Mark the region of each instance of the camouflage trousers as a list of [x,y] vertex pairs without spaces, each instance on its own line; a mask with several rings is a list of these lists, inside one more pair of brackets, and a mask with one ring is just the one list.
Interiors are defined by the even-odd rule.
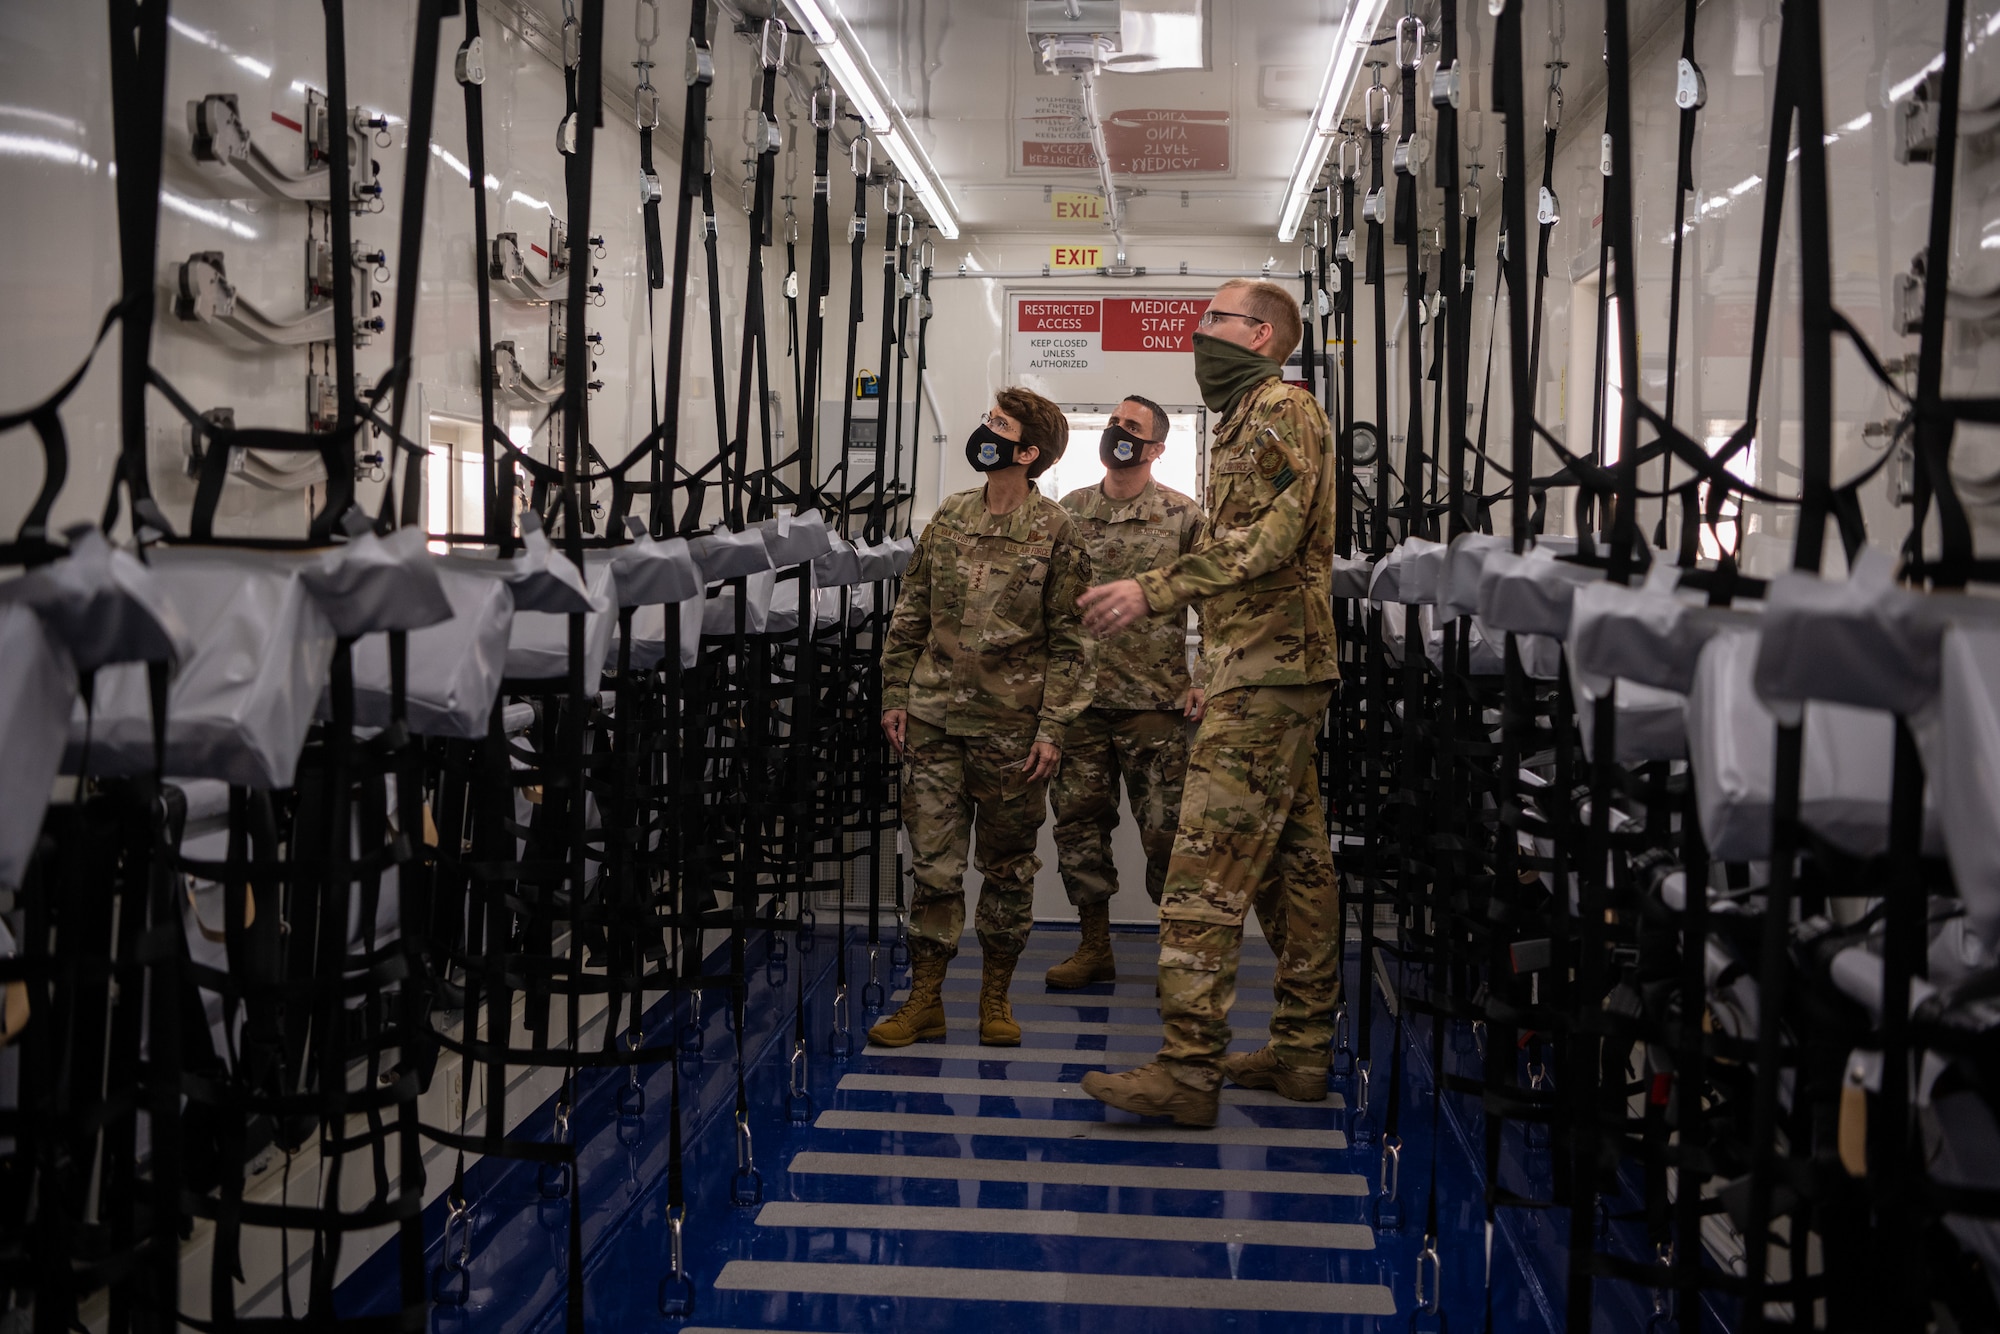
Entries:
[[1228,1045],[1245,915],[1253,908],[1277,959],[1269,1042],[1287,1066],[1308,1071],[1327,1068],[1338,992],[1338,894],[1327,826],[1318,790],[1315,744],[1331,694],[1331,685],[1238,687],[1211,698],[1190,752],[1181,817],[1162,904],[1159,978],[1164,1039],[1159,1059],[1178,1080],[1203,1089],[1220,1086],[1222,1057]]
[[1187,723],[1179,710],[1102,710],[1086,709],[1065,736],[1061,767],[1049,788],[1055,823],[1053,832],[1064,889],[1072,905],[1080,907],[1109,901],[1119,889],[1110,836],[1119,823],[1119,782],[1122,774],[1146,859],[1145,890],[1156,905],[1161,899],[1176,833],[1187,761]]
[[974,928],[986,956],[1013,958],[1024,948],[1032,927],[1034,879],[1042,863],[1036,854],[1037,835],[1046,813],[1046,782],[1026,782],[1022,765],[1034,742],[1033,725],[1016,733],[982,736],[949,736],[942,728],[910,717],[902,778],[902,812],[910,844],[915,879],[909,926],[913,951],[955,956],[965,923],[964,879],[976,832],[976,866],[982,876]]

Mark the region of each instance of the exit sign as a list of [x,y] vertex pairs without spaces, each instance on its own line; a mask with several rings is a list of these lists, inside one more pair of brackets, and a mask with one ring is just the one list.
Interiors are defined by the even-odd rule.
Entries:
[[1051,270],[1094,270],[1104,266],[1103,250],[1102,246],[1059,245],[1052,247]]
[[1058,222],[1087,223],[1101,223],[1103,219],[1103,200],[1099,195],[1085,192],[1067,192],[1055,191],[1050,194],[1051,217]]

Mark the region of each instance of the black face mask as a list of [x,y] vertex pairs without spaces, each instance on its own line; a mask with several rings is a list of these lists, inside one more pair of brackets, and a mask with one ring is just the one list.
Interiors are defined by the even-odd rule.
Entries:
[[1123,469],[1139,466],[1145,462],[1144,453],[1147,446],[1157,442],[1146,440],[1133,434],[1114,422],[1106,427],[1101,437],[1099,448],[1100,458],[1105,467],[1112,469]]
[[965,448],[966,458],[971,467],[982,474],[1014,466],[1017,442],[1009,440],[995,432],[983,422],[968,437]]

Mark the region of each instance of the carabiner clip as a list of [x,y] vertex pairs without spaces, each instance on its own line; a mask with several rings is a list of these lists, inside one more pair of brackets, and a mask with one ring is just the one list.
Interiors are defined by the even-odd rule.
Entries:
[[[472,1238],[471,1205],[462,1198],[448,1199],[448,1212],[443,1231],[440,1265],[432,1279],[432,1299],[434,1304],[454,1307],[463,1306],[468,1302],[470,1288],[469,1257]],[[453,1228],[461,1228],[461,1241],[455,1256],[452,1245]]]
[[680,1029],[678,1045],[679,1053],[682,1057],[698,1057],[702,1054],[704,1043],[704,1028],[702,1020],[701,992],[697,989],[693,993],[692,1013]]
[[1405,70],[1416,70],[1420,64],[1425,31],[1422,21],[1414,14],[1407,14],[1398,21],[1396,33],[1397,57],[1398,66]]
[[[543,1162],[538,1173],[538,1191],[544,1199],[566,1198],[571,1187],[571,1164],[562,1162]],[[570,1109],[566,1103],[558,1102],[555,1109],[553,1143],[566,1145],[569,1141],[569,1125]]]
[[[620,1119],[634,1119],[643,1117],[646,1104],[644,1088],[639,1079],[637,1065],[627,1065],[627,1083],[620,1088],[617,1099],[617,1113]],[[643,1034],[636,1032],[627,1039],[628,1051],[636,1052],[643,1047]]]
[[763,1181],[754,1163],[751,1133],[747,1116],[739,1112],[736,1120],[737,1134],[737,1166],[731,1181],[731,1202],[739,1207],[753,1207],[761,1202],[763,1197]]
[[906,212],[899,214],[898,243],[899,247],[908,247],[914,242],[915,214]]
[[816,915],[811,908],[802,902],[796,918],[798,937],[798,951],[803,954],[811,953],[815,945]]
[[900,907],[896,913],[896,934],[891,943],[890,963],[892,968],[900,968],[908,966],[912,961],[907,938],[907,922]]
[[836,1060],[845,1060],[853,1055],[854,1045],[850,1024],[848,987],[843,983],[838,986],[833,1002],[834,1027],[830,1035],[829,1050]]
[[865,135],[856,135],[850,146],[850,164],[851,174],[858,178],[865,178],[872,174],[872,140]]
[[[813,90],[809,105],[809,122],[816,129],[831,129],[836,122],[838,92],[830,83],[820,85]],[[822,93],[826,99],[824,113],[821,108]]]
[[759,52],[762,68],[780,73],[786,72],[786,57],[788,48],[789,32],[782,20],[771,17],[764,22],[760,37]]
[[891,206],[889,192],[891,183],[885,180],[882,186],[884,212],[891,215],[899,215],[903,212],[906,200],[905,183],[899,178],[894,183],[896,190],[895,203]]
[[813,1118],[813,1103],[808,1086],[809,1073],[807,1043],[803,1038],[797,1038],[790,1062],[790,1079],[788,1093],[788,1112],[790,1120],[795,1124],[806,1124]]
[[1393,1133],[1385,1133],[1381,1140],[1380,1194],[1383,1199],[1391,1201],[1397,1199],[1400,1177],[1400,1154],[1402,1143],[1400,1136]]
[[880,1011],[885,1003],[885,990],[879,979],[879,946],[871,945],[869,949],[869,959],[868,980],[862,988],[861,997],[864,1011],[872,1014]]
[[683,1229],[685,1207],[670,1206],[667,1211],[670,1234],[670,1273],[660,1282],[658,1304],[660,1315],[668,1319],[687,1319],[694,1313],[695,1291],[692,1280],[685,1267]]
[[[1418,1257],[1415,1272],[1415,1297],[1417,1309],[1425,1313],[1435,1313],[1439,1307],[1442,1286],[1441,1259],[1433,1237],[1427,1235],[1423,1248]],[[1428,1261],[1432,1280],[1427,1294],[1424,1279],[1425,1265]]]
[[1364,93],[1364,115],[1366,127],[1371,133],[1383,133],[1388,129],[1391,112],[1391,96],[1388,87],[1378,82],[1368,87]]
[[920,271],[928,272],[934,268],[935,244],[927,237],[918,247],[918,267]]

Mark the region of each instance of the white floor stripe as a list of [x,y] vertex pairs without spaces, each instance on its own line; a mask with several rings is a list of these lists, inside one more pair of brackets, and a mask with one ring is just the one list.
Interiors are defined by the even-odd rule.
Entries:
[[1233,1125],[1199,1129],[1077,1119],[1047,1119],[847,1110],[831,1110],[821,1113],[816,1123],[818,1129],[864,1131],[898,1134],[949,1135],[1137,1143],[1179,1142],[1332,1151],[1347,1149],[1346,1135],[1337,1129],[1268,1128],[1252,1125]]
[[[1015,1047],[986,1046],[975,1042],[921,1041],[905,1047],[891,1048],[868,1045],[861,1054],[872,1058],[1007,1061],[1018,1063],[1069,1064],[1095,1066],[1112,1065],[1122,1069],[1145,1064],[1157,1048],[1157,1041],[1104,1049],[1032,1044]],[[1265,1044],[1262,1036],[1236,1038],[1230,1045],[1230,1051],[1254,1051]],[[968,1022],[959,1029],[963,1036],[976,1039],[977,1025]]]
[[985,1181],[1047,1184],[1126,1189],[1264,1193],[1364,1197],[1371,1191],[1365,1179],[1357,1174],[1251,1170],[881,1154],[802,1151],[788,1165],[794,1174]]
[[1394,1315],[1396,1302],[1387,1287],[1378,1285],[1183,1278],[1157,1276],[828,1263],[737,1261],[728,1262],[715,1284],[719,1289],[887,1297],[1212,1310],[1246,1310],[1327,1314]]
[[[1095,1101],[1075,1082],[966,1078],[920,1075],[855,1073],[842,1076],[837,1089],[843,1092],[916,1093],[956,1096],[986,1096],[1023,1099],[1034,1098]],[[1274,1091],[1243,1089],[1225,1086],[1221,1093],[1222,1106],[1277,1107],[1331,1111],[1345,1109],[1344,1096],[1332,1091],[1324,1102],[1302,1103],[1286,1099]]]
[[1316,1249],[1372,1250],[1376,1244],[1373,1229],[1365,1224],[1202,1218],[1060,1210],[965,1208],[790,1201],[765,1204],[756,1221],[762,1227],[928,1231],[1300,1247]]

